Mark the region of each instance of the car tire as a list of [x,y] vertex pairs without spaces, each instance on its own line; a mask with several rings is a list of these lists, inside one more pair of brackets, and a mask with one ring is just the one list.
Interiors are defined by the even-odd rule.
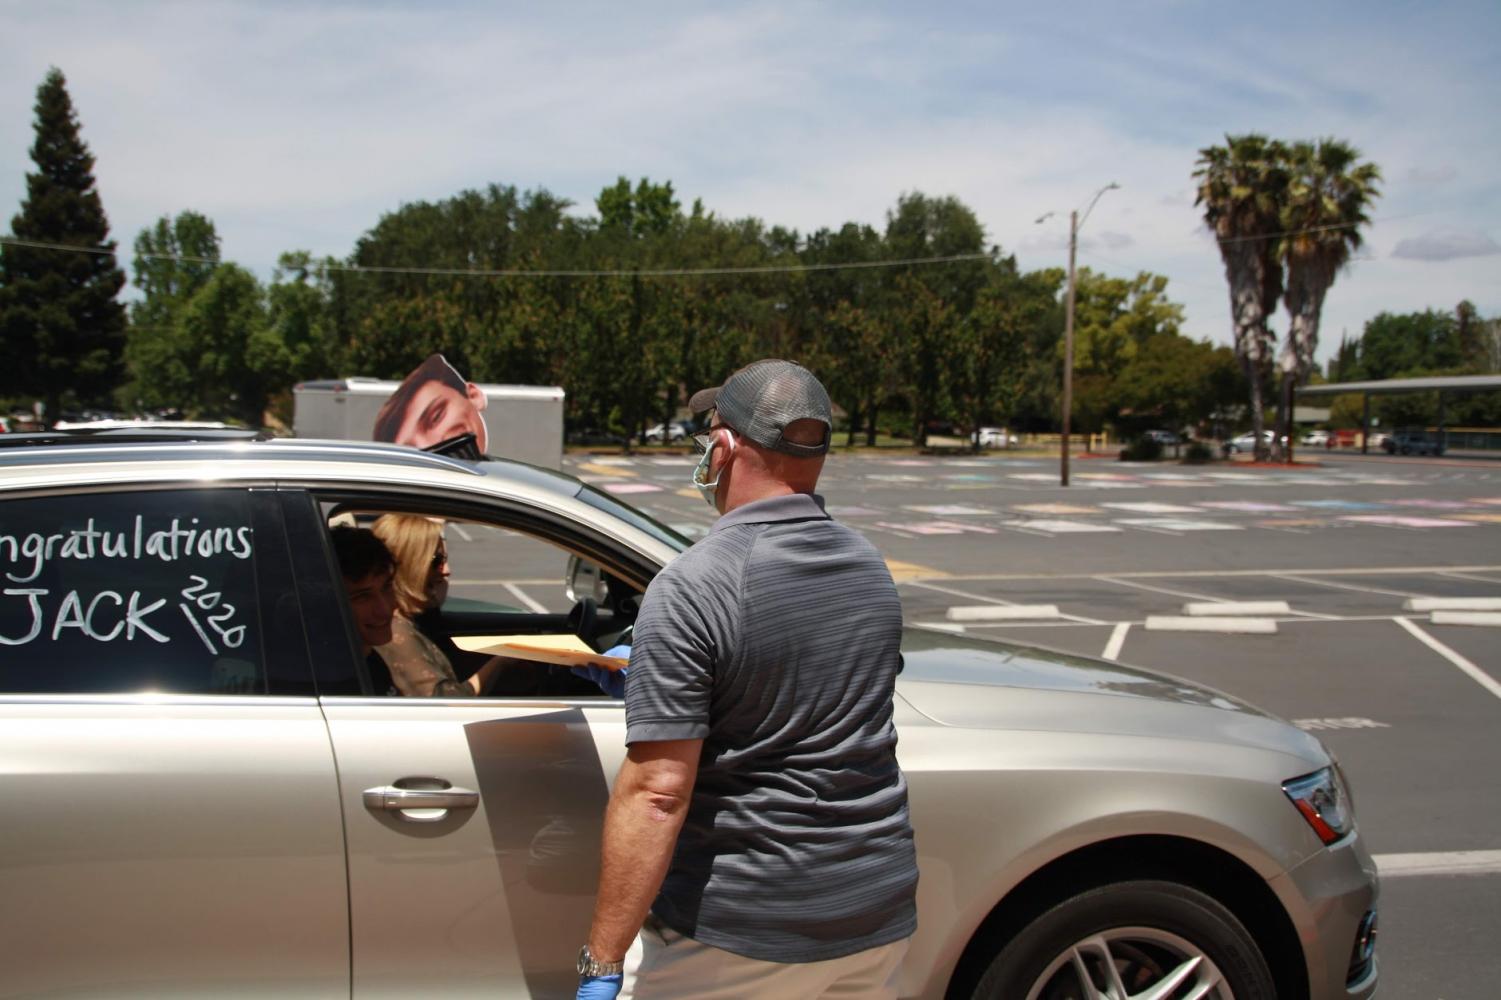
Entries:
[[[1109,884],[1086,890],[1057,903],[1027,925],[999,950],[972,993],[974,1000],[1038,1000],[1082,996],[1155,996],[1171,975],[1182,974],[1184,991],[1191,982],[1208,988],[1202,995],[1213,1000],[1276,1000],[1276,989],[1268,966],[1253,938],[1232,912],[1204,892],[1172,882],[1145,880]],[[1085,990],[1079,979],[1086,971],[1094,986]],[[1112,968],[1120,980],[1107,978]]]

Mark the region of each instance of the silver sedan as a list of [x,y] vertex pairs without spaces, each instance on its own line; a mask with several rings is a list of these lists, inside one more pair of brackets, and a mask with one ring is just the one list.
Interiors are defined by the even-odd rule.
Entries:
[[[644,586],[688,541],[613,497],[564,475],[505,462],[464,462],[391,446],[322,442],[59,442],[0,448],[0,808],[5,818],[0,883],[0,996],[568,997],[574,988],[573,957],[588,928],[605,800],[624,751],[623,705],[560,668],[505,674],[479,699],[381,697],[363,660],[328,539],[328,524],[401,510],[445,520],[455,595],[432,624],[464,670],[465,651],[498,636],[571,632],[601,650],[630,626]],[[895,709],[919,852],[919,925],[902,978],[904,997],[1346,999],[1373,995],[1376,880],[1339,767],[1317,739],[1228,696],[1149,671],[1032,648],[911,630]]]

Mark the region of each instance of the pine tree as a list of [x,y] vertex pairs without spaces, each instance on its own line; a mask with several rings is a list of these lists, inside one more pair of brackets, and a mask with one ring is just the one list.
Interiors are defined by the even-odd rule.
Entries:
[[62,72],[53,67],[38,89],[35,107],[35,143],[30,153],[37,170],[27,175],[27,194],[11,224],[11,235],[18,241],[90,248],[98,254],[9,244],[0,245],[0,343],[7,363],[0,367],[0,392],[44,400],[49,420],[58,419],[61,402],[84,404],[106,400],[121,378],[126,313],[117,296],[126,279],[113,254],[115,249],[93,175],[94,159],[79,134],[79,126]]

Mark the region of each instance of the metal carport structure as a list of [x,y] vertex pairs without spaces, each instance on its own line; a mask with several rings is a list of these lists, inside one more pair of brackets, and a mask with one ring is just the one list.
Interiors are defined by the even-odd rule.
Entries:
[[1370,399],[1372,395],[1386,395],[1415,392],[1435,391],[1439,393],[1438,428],[1440,447],[1444,442],[1445,407],[1446,393],[1458,392],[1501,391],[1501,374],[1436,376],[1322,384],[1299,387],[1295,393],[1301,398],[1330,397],[1358,392],[1363,396],[1362,419],[1362,454],[1368,453],[1370,424]]

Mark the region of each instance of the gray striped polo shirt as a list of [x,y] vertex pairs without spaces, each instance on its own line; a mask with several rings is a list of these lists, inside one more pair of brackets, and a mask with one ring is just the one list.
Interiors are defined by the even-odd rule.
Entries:
[[916,865],[905,781],[896,761],[892,701],[900,659],[901,610],[896,588],[880,554],[863,536],[829,518],[817,496],[798,494],[749,503],[722,517],[707,536],[667,566],[648,588],[635,626],[626,696],[627,742],[704,739],[693,796],[673,859],[653,911],[665,925],[691,938],[747,957],[782,962],[822,961],[899,940],[915,930]]

